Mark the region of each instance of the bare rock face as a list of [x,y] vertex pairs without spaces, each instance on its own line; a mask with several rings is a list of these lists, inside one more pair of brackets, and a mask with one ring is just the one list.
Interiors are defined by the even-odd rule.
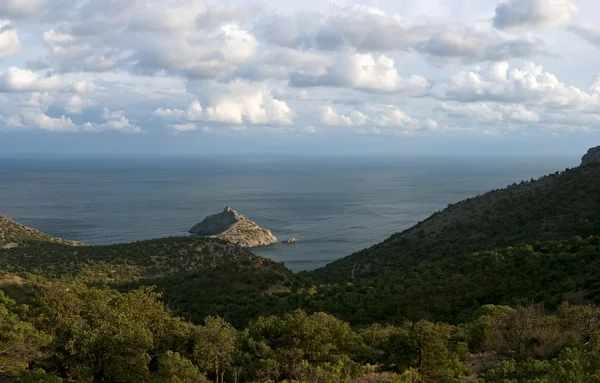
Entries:
[[206,217],[204,220],[192,227],[189,231],[190,234],[213,237],[221,239],[241,246],[250,248],[271,245],[277,242],[277,238],[267,229],[260,227],[254,222],[227,206],[223,212]]
[[588,150],[588,151],[582,158],[581,166],[584,166],[589,164],[594,163],[600,162],[600,146],[598,146]]
[[282,241],[282,243],[288,244],[292,244],[297,243],[297,239],[293,237],[290,238],[286,240]]

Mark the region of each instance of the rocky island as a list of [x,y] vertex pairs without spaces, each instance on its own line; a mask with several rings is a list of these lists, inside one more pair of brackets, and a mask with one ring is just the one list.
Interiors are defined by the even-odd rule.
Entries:
[[221,213],[215,214],[207,217],[202,221],[191,228],[188,233],[200,236],[207,236],[221,239],[235,244],[244,247],[250,248],[271,245],[277,243],[277,238],[267,229],[261,227],[253,221],[227,206]]

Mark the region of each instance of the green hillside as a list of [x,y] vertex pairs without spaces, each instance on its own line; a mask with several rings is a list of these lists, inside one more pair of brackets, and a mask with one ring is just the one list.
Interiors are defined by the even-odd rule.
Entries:
[[35,229],[25,226],[14,221],[8,217],[0,214],[0,249],[19,246],[31,241],[48,242],[73,246],[83,246],[83,244],[75,241],[66,240],[59,238],[52,237]]
[[548,240],[565,239],[578,235],[583,237],[600,234],[600,164],[594,164],[584,167],[579,167],[552,174],[533,181],[516,184],[450,205],[409,229],[393,235],[383,242],[336,261],[322,268],[306,274],[309,278],[326,283],[393,278],[405,268],[427,261],[452,257],[477,251],[488,250]]

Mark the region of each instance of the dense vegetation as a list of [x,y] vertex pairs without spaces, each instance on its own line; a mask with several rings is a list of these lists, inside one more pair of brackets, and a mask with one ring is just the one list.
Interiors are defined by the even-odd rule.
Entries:
[[600,164],[596,163],[559,172],[534,180],[513,185],[453,204],[407,230],[393,235],[383,242],[339,260],[307,275],[313,279],[326,283],[384,279],[397,274],[398,270],[427,261],[475,252],[549,240],[566,239],[576,235],[584,237],[600,234],[600,184]]
[[600,189],[600,166],[590,165],[495,191],[452,205],[411,229],[318,271],[295,275],[284,266],[217,239],[193,237],[159,239],[119,245],[76,247],[8,220],[0,222],[4,242],[19,244],[0,250],[0,310],[0,380],[27,382],[256,382],[260,381],[409,383],[470,381],[501,382],[600,382],[600,306],[600,241]]
[[174,382],[277,381],[318,382],[372,381],[389,382],[451,382],[478,377],[490,382],[595,382],[600,372],[600,307],[561,305],[555,315],[548,315],[535,306],[514,309],[504,306],[485,306],[478,310],[470,321],[459,326],[424,321],[408,322],[398,326],[371,325],[358,330],[328,314],[322,313],[307,314],[300,310],[278,317],[260,317],[252,321],[243,331],[237,330],[220,317],[208,316],[201,324],[193,325],[172,314],[160,300],[160,295],[147,288],[121,293],[106,287],[90,287],[80,282],[52,281],[32,276],[23,279],[6,274],[2,281],[4,293],[0,293],[0,376],[19,382]]

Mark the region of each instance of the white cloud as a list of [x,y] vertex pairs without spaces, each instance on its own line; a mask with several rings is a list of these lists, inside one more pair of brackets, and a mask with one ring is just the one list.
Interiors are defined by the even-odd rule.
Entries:
[[10,21],[6,20],[0,20],[0,59],[5,59],[9,57],[13,56],[20,52],[21,48],[21,43],[18,36],[17,32],[11,25]]
[[552,27],[566,24],[577,13],[578,9],[576,5],[570,0],[511,0],[496,7],[493,23],[496,28],[503,29],[522,27]]
[[176,120],[183,119],[191,121],[198,121],[203,119],[202,112],[202,107],[198,100],[193,100],[190,104],[186,110],[174,109],[169,109],[159,108],[154,111],[154,115],[165,119]]
[[542,66],[527,61],[521,68],[510,68],[507,62],[492,63],[484,70],[479,69],[472,71],[457,73],[448,80],[432,87],[430,94],[437,98],[463,102],[490,101],[512,103],[522,103],[526,105],[543,105],[554,109],[587,110],[600,107],[600,95],[596,93],[589,93],[575,87],[566,85],[558,80],[556,76],[548,72],[544,72]]
[[321,123],[326,125],[337,126],[359,126],[363,125],[367,123],[368,117],[364,114],[358,111],[352,111],[349,115],[339,114],[333,107],[329,106],[325,106],[321,108]]
[[415,75],[405,78],[398,74],[394,60],[382,54],[376,57],[372,54],[354,53],[348,56],[345,55],[328,68],[327,72],[321,75],[301,74],[295,74],[291,79],[291,84],[298,87],[313,86],[328,86],[347,87],[372,92],[395,92],[422,93],[430,84],[425,78]]
[[176,133],[186,132],[193,131],[197,130],[197,126],[195,124],[191,123],[186,123],[188,124],[173,124],[169,125],[169,128],[173,130],[175,134]]
[[74,92],[78,93],[79,94],[85,94],[94,92],[97,88],[96,84],[92,81],[81,80],[76,82],[75,82],[72,87]]
[[105,108],[103,114],[103,119],[106,120],[102,123],[95,123],[87,122],[82,126],[82,130],[90,132],[113,131],[124,133],[140,133],[144,132],[142,128],[133,123],[125,116],[124,111],[111,111],[107,108]]
[[235,124],[257,124],[288,125],[292,123],[293,117],[292,111],[285,102],[274,98],[268,89],[263,85],[258,85],[250,84],[238,81],[224,86],[221,85],[214,87],[213,92],[210,97],[211,98],[205,111],[205,118],[211,121]]
[[27,70],[14,67],[10,67],[0,74],[0,92],[23,92],[46,91],[58,89],[62,84],[60,79],[57,75],[46,77],[40,77],[37,73]]
[[73,95],[67,99],[65,106],[65,112],[73,114],[81,114],[85,108],[95,105],[95,103],[91,100],[83,98],[78,95]]
[[340,113],[331,106],[325,106],[321,108],[320,122],[325,125],[334,126],[366,126],[370,125],[376,127],[378,133],[382,130],[400,130],[405,131],[425,129],[430,130],[437,129],[439,125],[436,121],[429,119],[420,120],[412,117],[403,111],[392,105],[384,105],[383,107],[373,108],[368,114],[355,110],[347,114]]
[[471,120],[497,122],[503,121],[518,122],[538,122],[542,119],[537,111],[529,109],[522,105],[507,105],[495,103],[476,102],[474,103],[461,104],[453,103],[454,104],[443,103],[436,109],[452,117],[463,118],[467,118]]

